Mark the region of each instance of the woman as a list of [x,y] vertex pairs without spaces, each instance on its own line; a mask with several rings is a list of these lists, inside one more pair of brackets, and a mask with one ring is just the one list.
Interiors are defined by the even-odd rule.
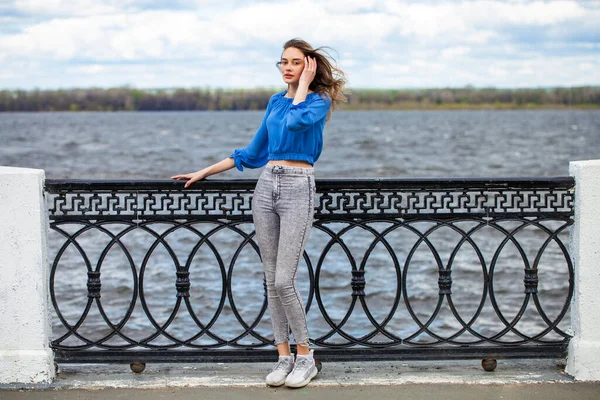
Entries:
[[[280,360],[266,378],[266,383],[271,386],[304,387],[318,373],[310,347],[304,306],[295,284],[299,261],[308,238],[313,219],[315,186],[313,165],[319,158],[323,144],[322,135],[325,123],[338,102],[347,100],[342,91],[345,80],[343,72],[332,65],[328,54],[322,48],[314,49],[307,43],[299,39],[292,39],[284,44],[284,50],[277,64],[288,90],[271,96],[263,120],[254,137],[246,148],[236,149],[230,157],[204,169],[193,173],[173,176],[172,179],[186,180],[186,188],[196,181],[235,167],[242,171],[243,167],[254,168],[266,166],[257,183],[252,202],[252,209],[257,241],[264,267],[269,309]],[[289,338],[290,328],[297,345],[297,358],[290,353]]]

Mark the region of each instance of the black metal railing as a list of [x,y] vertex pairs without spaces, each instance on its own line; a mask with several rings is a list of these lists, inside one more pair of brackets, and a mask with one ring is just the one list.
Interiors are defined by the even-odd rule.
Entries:
[[[573,268],[566,243],[573,220],[573,178],[551,178],[411,180],[373,179],[318,179],[314,226],[302,262],[297,284],[305,299],[311,340],[323,360],[428,359],[458,358],[565,357],[568,343],[568,313],[573,290]],[[50,221],[50,292],[55,314],[52,345],[58,362],[133,362],[244,361],[273,359],[273,344],[258,248],[254,239],[251,204],[255,180],[206,180],[183,191],[181,181],[111,181],[47,180],[46,187]]]

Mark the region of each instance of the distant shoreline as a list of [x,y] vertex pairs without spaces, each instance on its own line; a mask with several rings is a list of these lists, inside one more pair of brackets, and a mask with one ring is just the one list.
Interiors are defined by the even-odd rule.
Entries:
[[[440,106],[418,107],[403,106],[385,107],[369,107],[359,108],[344,106],[336,108],[336,112],[353,111],[380,111],[384,112],[401,111],[542,111],[546,110],[551,111],[569,111],[591,111],[600,110],[600,105],[563,106],[545,105],[502,106],[496,106],[492,104],[484,104],[477,106]],[[185,110],[172,109],[168,110],[38,110],[33,111],[25,110],[1,110],[0,114],[17,113],[35,114],[38,113],[71,113],[75,114],[80,113],[153,113],[176,112],[230,112],[265,111],[265,109],[260,109],[244,110],[240,109],[234,110],[223,109],[213,110]]]
[[[146,89],[122,88],[100,89],[96,88],[60,90],[0,90],[0,112],[105,111],[231,111],[264,110],[271,96],[282,89]],[[340,110],[534,110],[548,109],[559,110],[564,109],[593,110],[600,109],[600,86],[583,86],[585,87],[555,88],[503,89],[485,88],[395,89],[351,89],[347,95],[348,102],[339,105]]]
[[475,105],[464,104],[429,105],[417,106],[400,104],[388,107],[377,107],[370,108],[368,107],[356,108],[346,105],[342,106],[337,110],[348,111],[430,111],[475,110],[600,110],[600,104],[585,104],[581,105],[565,106],[549,104],[524,104],[520,105],[510,104],[486,104]]

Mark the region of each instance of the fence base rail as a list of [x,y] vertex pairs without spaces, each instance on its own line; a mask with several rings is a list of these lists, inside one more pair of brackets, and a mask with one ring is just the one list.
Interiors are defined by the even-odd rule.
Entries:
[[[335,361],[339,362],[362,361],[392,361],[489,359],[566,358],[568,343],[555,344],[507,347],[489,346],[422,347],[416,346],[400,346],[393,348],[372,349],[374,348],[340,350],[334,349],[316,349],[316,356],[321,361]],[[55,350],[55,360],[59,363],[131,363],[135,362],[146,363],[202,363],[251,362],[270,362],[277,359],[277,352],[273,349],[232,349],[212,350],[201,351],[170,350],[158,351],[154,350],[116,351],[73,351]]]

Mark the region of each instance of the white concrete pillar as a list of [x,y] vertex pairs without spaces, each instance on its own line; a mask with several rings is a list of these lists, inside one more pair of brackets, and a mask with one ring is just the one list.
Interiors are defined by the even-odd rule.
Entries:
[[45,175],[43,170],[6,167],[0,167],[0,384],[50,382],[55,374],[53,354],[49,346],[51,330],[49,312],[47,237],[48,222],[43,189]]
[[600,380],[600,160],[570,162],[570,174],[575,180],[575,222],[571,236],[570,251],[575,270],[574,294],[571,309],[572,328],[574,335],[569,344],[566,372],[578,380]]

